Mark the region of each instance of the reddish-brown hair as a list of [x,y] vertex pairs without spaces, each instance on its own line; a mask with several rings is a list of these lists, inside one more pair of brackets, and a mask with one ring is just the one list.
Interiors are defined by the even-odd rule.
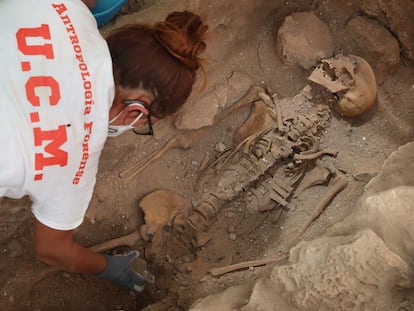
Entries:
[[187,11],[182,12],[174,12],[167,16],[166,20],[153,25],[141,24],[128,25],[114,31],[107,38],[114,69],[114,77],[116,85],[129,89],[142,88],[151,92],[154,98],[150,108],[152,114],[160,118],[173,113],[180,108],[191,93],[197,70],[202,69],[202,61],[199,55],[205,50],[206,45],[204,41],[208,27],[204,24],[199,16]]

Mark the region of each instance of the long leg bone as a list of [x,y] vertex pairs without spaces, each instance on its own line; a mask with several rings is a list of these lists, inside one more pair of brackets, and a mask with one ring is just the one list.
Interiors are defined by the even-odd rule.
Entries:
[[325,167],[320,164],[317,164],[312,170],[308,171],[308,173],[304,175],[303,179],[298,186],[298,187],[295,192],[294,197],[298,197],[303,191],[313,186],[322,184],[327,182],[331,174],[329,170]]
[[132,247],[136,246],[137,243],[141,237],[139,230],[136,230],[131,233],[127,235],[117,238],[100,243],[93,246],[88,249],[94,252],[101,252],[115,248],[121,246],[127,246]]
[[288,247],[290,248],[309,227],[314,220],[318,218],[323,211],[329,204],[334,197],[347,186],[348,180],[344,174],[340,173],[332,180],[331,184],[325,193],[318,203],[316,207],[310,216],[308,220],[297,233],[294,238],[290,242]]
[[184,130],[179,133],[164,144],[162,148],[152,153],[148,156],[140,161],[136,162],[130,167],[120,173],[120,177],[129,180],[137,176],[140,172],[160,158],[164,153],[170,149],[179,148],[184,149],[188,149],[195,138],[200,135],[204,128],[193,130]]
[[[101,252],[121,246],[125,246],[134,247],[137,243],[141,236],[138,230],[124,236],[103,242],[95,245],[88,249],[94,252]],[[35,277],[32,285],[34,285],[46,277],[57,272],[61,271],[62,269],[58,267],[49,267],[39,272],[37,276]]]
[[232,272],[237,270],[244,269],[252,267],[265,265],[270,263],[279,262],[288,258],[288,255],[285,254],[280,256],[276,257],[269,258],[257,260],[248,261],[235,264],[216,268],[213,268],[208,271],[212,276],[218,276],[222,275],[226,273]]

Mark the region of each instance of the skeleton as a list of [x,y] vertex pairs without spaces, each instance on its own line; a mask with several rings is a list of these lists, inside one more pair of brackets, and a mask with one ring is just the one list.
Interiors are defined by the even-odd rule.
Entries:
[[330,115],[329,109],[322,105],[316,105],[307,101],[307,111],[292,117],[282,119],[278,98],[262,92],[258,94],[267,105],[276,120],[271,126],[249,136],[232,149],[225,150],[207,169],[199,182],[209,179],[211,187],[203,186],[204,192],[199,203],[188,214],[177,217],[174,223],[175,230],[189,236],[194,247],[199,247],[208,241],[204,233],[208,231],[212,219],[226,203],[246,194],[246,205],[259,211],[271,209],[276,205],[286,207],[298,183],[317,158],[325,154],[336,155],[332,150],[319,150],[319,136],[322,129],[327,125]]
[[[375,100],[376,92],[375,78],[367,62],[356,56],[350,55],[346,56],[341,54],[331,59],[322,60],[322,65],[318,66],[308,79],[313,83],[312,87],[306,86],[301,93],[292,98],[279,99],[269,91],[257,86],[252,87],[244,98],[227,108],[215,120],[220,121],[235,110],[249,104],[255,105],[253,111],[265,115],[253,116],[235,133],[234,140],[237,144],[232,148],[223,151],[211,165],[203,173],[195,190],[202,189],[201,197],[196,205],[185,212],[176,216],[172,224],[172,231],[167,230],[167,235],[177,242],[175,249],[191,245],[197,249],[207,243],[211,237],[208,232],[215,218],[224,205],[236,200],[244,200],[246,208],[264,212],[277,207],[286,208],[291,198],[310,186],[330,180],[329,188],[307,220],[297,232],[289,245],[292,245],[320,214],[338,192],[343,190],[348,182],[347,177],[332,166],[315,168],[315,164],[325,155],[335,155],[335,151],[319,149],[319,141],[321,132],[329,122],[330,110],[327,105],[320,105],[315,102],[320,96],[311,92],[314,86],[319,85],[325,87],[324,92],[330,96],[333,109],[345,116],[355,116],[369,109]],[[286,116],[282,115],[281,104],[287,104],[299,108],[294,115]],[[183,135],[186,145],[205,128]],[[180,147],[176,142],[184,139],[173,139],[171,144],[167,142],[166,147],[161,149],[162,155],[169,147],[173,148]],[[152,154],[146,162],[141,163],[145,166],[158,158]],[[166,243],[169,249],[175,243]],[[127,177],[131,171],[125,171]],[[256,127],[261,124],[265,127]],[[140,170],[135,170],[134,175]]]

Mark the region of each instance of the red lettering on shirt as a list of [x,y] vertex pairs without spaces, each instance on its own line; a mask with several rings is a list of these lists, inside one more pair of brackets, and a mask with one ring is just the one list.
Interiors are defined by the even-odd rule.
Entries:
[[[29,113],[30,120],[33,126],[34,146],[39,152],[34,153],[34,166],[35,170],[33,180],[37,181],[41,181],[44,175],[42,171],[46,166],[66,166],[68,162],[68,152],[60,148],[67,140],[66,126],[61,124],[56,124],[57,129],[53,130],[42,128],[43,124],[41,122],[42,117],[40,108],[42,104],[48,105],[53,107],[58,105],[61,98],[59,82],[52,76],[40,76],[34,74],[28,78],[24,88],[27,100],[35,110]],[[27,28],[20,28],[16,33],[16,39],[18,48],[21,53],[29,59],[21,61],[21,68],[22,72],[30,73],[32,69],[30,62],[30,58],[37,56],[43,56],[50,62],[54,60],[54,54],[49,25],[42,23],[39,27]],[[47,88],[50,94],[46,103],[41,102],[42,100],[38,92],[43,88]],[[43,44],[28,44],[30,38],[43,38]],[[64,10],[60,6],[58,10]]]
[[82,147],[82,159],[80,163],[77,171],[72,181],[73,184],[77,184],[80,182],[80,178],[83,176],[85,168],[86,168],[87,161],[89,158],[89,140],[92,133],[92,130],[93,122],[86,122],[88,123],[84,123],[84,129],[86,133],[83,140]]
[[[61,98],[59,82],[54,76],[39,75],[33,74],[28,78],[24,88],[28,102],[33,107],[33,111],[29,111],[29,118],[33,126],[34,146],[38,152],[34,153],[34,160],[35,172],[32,180],[39,181],[43,179],[45,167],[52,166],[66,166],[68,163],[68,152],[63,149],[64,142],[67,142],[66,124],[47,124],[48,127],[57,128],[52,130],[49,128],[45,129],[45,125],[42,122],[42,105],[48,105],[54,107],[59,105]],[[39,27],[25,28],[20,28],[16,33],[16,40],[19,51],[27,58],[22,60],[20,66],[21,71],[30,74],[32,70],[30,61],[33,56],[44,56],[48,62],[54,61],[54,52],[49,25],[42,23]],[[73,50],[75,59],[78,61],[78,69],[83,83],[84,95],[84,108],[83,113],[85,116],[91,113],[92,108],[94,104],[92,81],[89,80],[90,74],[87,63],[82,52],[82,47],[65,5],[61,3],[59,4],[52,4],[52,6],[59,16],[68,34],[68,38]],[[78,168],[71,183],[78,184],[85,171],[87,166],[87,162],[90,157],[89,148],[89,141],[92,135],[92,128],[93,122],[84,122],[84,133],[82,145],[82,154]],[[41,96],[39,91],[44,91],[45,87],[50,94],[47,100]]]
[[27,45],[27,38],[32,37],[41,37],[46,40],[50,40],[51,38],[49,27],[47,24],[43,24],[39,27],[33,28],[21,28],[17,31],[16,36],[18,48],[24,55],[44,55],[48,59],[53,59],[54,57],[53,51],[52,44],[48,43],[41,45]]
[[[92,105],[94,104],[92,83],[89,79],[90,74],[88,68],[87,62],[84,58],[82,50],[82,45],[77,34],[76,30],[71,21],[70,17],[67,13],[66,7],[62,4],[52,4],[55,9],[67,31],[68,37],[71,43],[75,58],[78,62],[78,66],[81,78],[82,78],[84,91],[84,108],[83,113],[85,117],[90,114],[92,110]],[[79,184],[81,178],[84,174],[89,156],[89,141],[92,134],[92,128],[93,122],[84,122],[84,128],[85,132],[84,134],[82,147],[83,147],[82,159],[81,160],[77,171],[72,181],[72,184]]]
[[56,10],[59,15],[65,12],[66,10],[67,12],[67,10],[66,6],[62,3],[60,4],[52,4],[52,7]]
[[67,140],[66,131],[66,126],[61,125],[55,130],[43,130],[37,127],[33,129],[34,133],[34,146],[42,146],[44,141],[50,142],[43,149],[52,156],[46,157],[44,153],[35,153],[35,170],[43,170],[45,166],[59,165],[60,166],[66,166],[68,161],[68,153],[60,148]]
[[49,87],[51,94],[49,97],[49,104],[52,106],[57,105],[60,100],[60,91],[59,84],[53,77],[49,76],[31,76],[28,80],[25,86],[26,92],[26,96],[29,102],[34,106],[40,106],[40,99],[38,95],[37,97],[35,92],[36,88],[43,87]]

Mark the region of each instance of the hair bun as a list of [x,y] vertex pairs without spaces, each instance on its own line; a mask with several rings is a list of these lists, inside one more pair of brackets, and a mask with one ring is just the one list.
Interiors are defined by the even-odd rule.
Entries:
[[173,12],[167,16],[165,21],[154,25],[154,30],[155,36],[160,43],[175,57],[193,70],[199,69],[201,65],[201,58],[198,56],[205,50],[206,46],[205,39],[208,26],[204,24],[199,16],[193,13],[186,11],[180,12]]

